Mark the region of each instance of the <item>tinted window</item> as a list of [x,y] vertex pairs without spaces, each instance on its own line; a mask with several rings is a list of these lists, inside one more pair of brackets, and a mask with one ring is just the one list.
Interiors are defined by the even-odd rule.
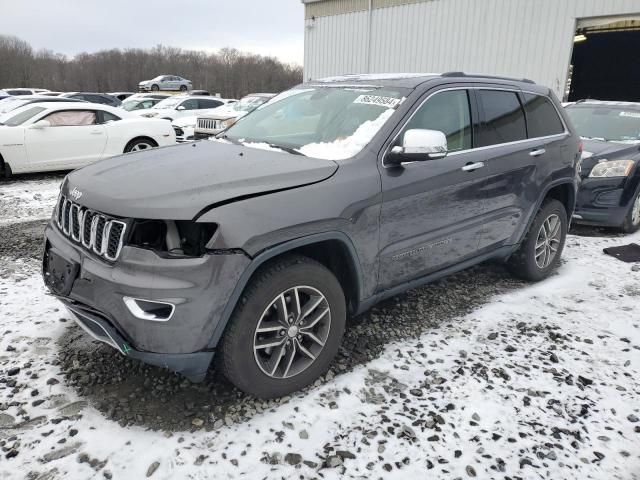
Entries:
[[4,125],[11,126],[15,126],[20,125],[31,118],[45,110],[47,110],[43,107],[32,107],[17,114],[5,121],[4,120]]
[[214,108],[219,106],[223,104],[223,102],[211,99],[200,99],[199,101],[198,99],[199,107],[200,108],[202,109],[207,108]]
[[436,94],[425,102],[416,112],[404,128],[401,137],[408,129],[425,129],[441,131],[447,136],[448,151],[464,150],[472,148],[472,130],[468,94],[466,90],[454,90]]
[[488,90],[478,90],[478,96],[479,102],[484,114],[484,121],[479,141],[477,146],[486,146],[522,140],[527,138],[526,131],[526,125],[524,113],[517,95],[515,92]]
[[524,98],[525,104],[524,104],[527,117],[528,138],[534,138],[564,133],[564,127],[553,104],[548,98],[537,95],[525,93]]
[[116,121],[121,120],[121,118],[109,112],[103,111],[101,112],[102,116],[102,123],[110,122],[111,121]]
[[186,110],[190,110],[197,109],[198,107],[198,101],[195,99],[190,99],[181,103],[180,106],[184,107]]

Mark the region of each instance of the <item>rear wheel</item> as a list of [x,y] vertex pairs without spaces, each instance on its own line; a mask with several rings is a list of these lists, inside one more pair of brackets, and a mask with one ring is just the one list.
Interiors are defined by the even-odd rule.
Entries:
[[187,91],[187,86],[185,85],[181,85],[180,87],[180,91],[185,92]]
[[638,231],[640,228],[640,188],[639,188],[632,202],[624,222],[622,229],[624,233],[632,233]]
[[156,84],[154,84],[151,86],[151,90],[154,91],[159,91],[159,86]]
[[235,310],[222,340],[219,352],[222,371],[231,382],[244,392],[263,398],[279,397],[297,390],[311,383],[326,371],[337,352],[343,335],[346,318],[346,309],[343,291],[337,279],[327,268],[311,259],[300,256],[288,256],[271,264],[257,275],[249,284]]
[[128,143],[124,150],[124,153],[135,152],[146,150],[157,147],[157,144],[153,140],[144,138],[135,139]]
[[509,267],[514,275],[529,281],[538,281],[548,277],[553,270],[558,266],[565,243],[568,226],[567,214],[564,205],[556,199],[547,199],[538,212],[523,242],[515,253],[511,257],[508,262]]

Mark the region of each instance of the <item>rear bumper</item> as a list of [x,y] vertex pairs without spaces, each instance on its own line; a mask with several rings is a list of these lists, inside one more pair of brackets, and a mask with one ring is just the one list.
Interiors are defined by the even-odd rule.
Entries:
[[[152,251],[124,246],[116,263],[110,263],[94,255],[62,234],[51,222],[45,229],[46,250],[77,266],[78,272],[65,293],[53,292],[74,315],[79,324],[94,337],[118,349],[121,353],[154,365],[164,366],[192,378],[203,376],[213,353],[213,339],[222,319],[222,314],[241,275],[249,263],[249,258],[240,253],[216,255],[212,254],[197,258],[172,259],[160,257]],[[148,318],[133,310],[124,301],[128,298],[171,304],[174,309],[168,319]]]

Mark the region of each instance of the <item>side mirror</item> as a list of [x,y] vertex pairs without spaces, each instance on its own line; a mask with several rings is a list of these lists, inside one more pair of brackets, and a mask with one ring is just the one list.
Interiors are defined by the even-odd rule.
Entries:
[[402,141],[402,146],[397,146],[393,147],[385,159],[388,164],[393,165],[400,165],[405,162],[424,161],[444,158],[448,154],[448,149],[446,135],[440,131],[424,129],[412,129],[405,132]]
[[47,120],[40,120],[30,125],[30,127],[28,128],[35,129],[41,129],[49,127],[51,127],[51,123]]
[[182,106],[178,106],[177,109],[179,111],[187,110],[186,109],[185,107],[181,105]]

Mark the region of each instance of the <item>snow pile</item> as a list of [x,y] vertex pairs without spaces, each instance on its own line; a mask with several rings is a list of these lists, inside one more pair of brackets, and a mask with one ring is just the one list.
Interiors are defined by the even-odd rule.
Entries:
[[46,176],[34,175],[23,177],[0,185],[0,225],[21,221],[50,218],[59,194],[60,185],[65,175],[50,175]]
[[[0,478],[86,479],[91,478],[326,478],[409,478],[636,479],[640,478],[640,290],[640,271],[601,252],[603,247],[640,241],[639,233],[622,239],[569,237],[563,266],[553,278],[488,299],[485,306],[462,318],[454,319],[415,338],[387,345],[379,358],[329,382],[276,404],[255,401],[257,411],[244,423],[234,424],[223,418],[194,418],[192,430],[168,434],[132,427],[124,428],[103,416],[66,384],[57,360],[60,336],[87,336],[77,328],[68,329],[68,317],[55,300],[44,293],[36,262],[16,262],[0,276],[0,316],[4,332],[0,340]],[[371,321],[382,315],[402,315],[393,305],[377,310]],[[85,373],[88,382],[96,381],[90,371]]]
[[395,111],[394,109],[387,109],[374,120],[367,121],[358,127],[352,136],[330,142],[313,143],[305,145],[300,148],[300,152],[307,156],[331,160],[341,160],[349,158],[361,151],[372,139],[379,130]]

